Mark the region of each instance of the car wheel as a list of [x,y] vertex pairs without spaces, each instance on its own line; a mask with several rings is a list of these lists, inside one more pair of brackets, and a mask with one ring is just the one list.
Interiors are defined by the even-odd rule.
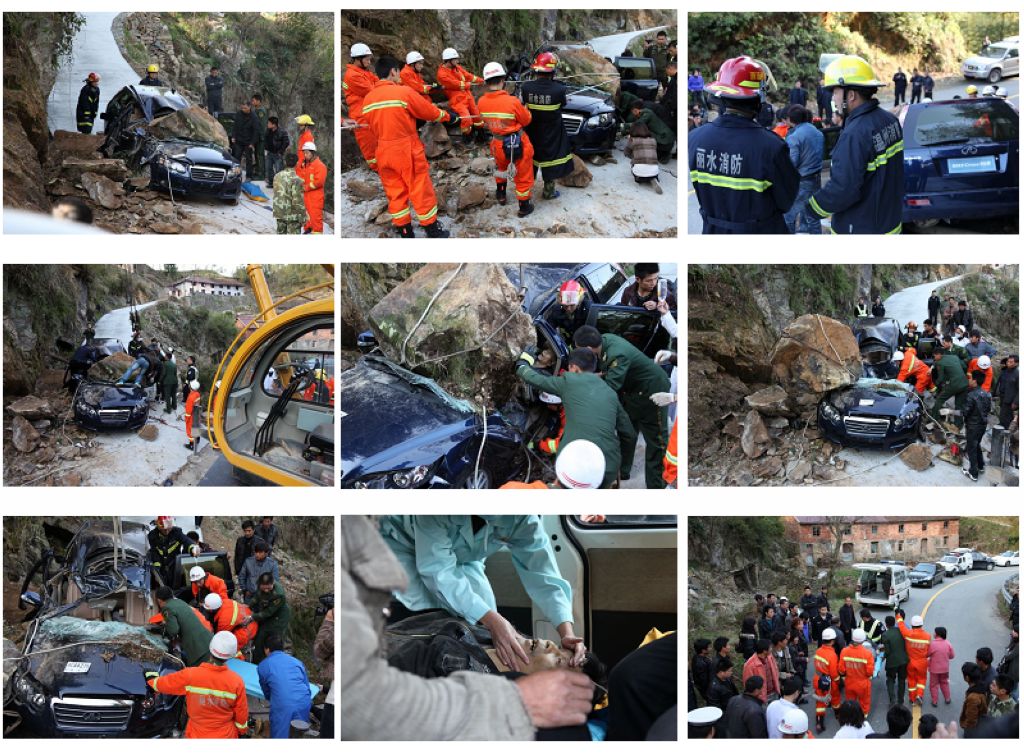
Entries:
[[989,562],[986,567],[986,570],[990,570],[989,571],[993,570],[994,566],[994,564],[990,562]]
[[492,477],[488,469],[482,464],[478,472],[475,469],[475,465],[471,465],[464,474],[460,477],[456,487],[467,489],[488,489],[492,487]]
[[934,227],[940,223],[940,219],[936,218],[929,218],[929,219],[914,221],[915,228],[920,229],[926,229]]
[[997,68],[993,68],[990,72],[987,78],[990,83],[994,84],[1000,81],[1002,77],[1001,74],[1001,70]]

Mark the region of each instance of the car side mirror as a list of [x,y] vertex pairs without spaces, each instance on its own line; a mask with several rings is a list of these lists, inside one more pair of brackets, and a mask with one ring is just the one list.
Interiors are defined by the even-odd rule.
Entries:
[[22,603],[35,607],[41,607],[43,604],[43,600],[39,593],[34,591],[26,591],[19,597]]

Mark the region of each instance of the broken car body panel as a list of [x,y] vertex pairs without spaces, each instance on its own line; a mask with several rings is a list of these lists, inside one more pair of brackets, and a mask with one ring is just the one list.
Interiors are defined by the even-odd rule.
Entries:
[[881,378],[895,378],[899,371],[898,367],[891,359],[900,346],[900,324],[894,318],[873,318],[858,318],[852,327],[859,346],[866,377]]
[[75,421],[82,426],[95,431],[120,430],[132,430],[140,428],[146,424],[149,412],[149,403],[144,388],[133,384],[119,384],[89,380],[80,383],[75,395],[73,405]]
[[918,436],[922,410],[921,400],[910,385],[892,380],[872,378],[860,378],[852,385],[830,391],[819,403],[817,413],[818,427],[829,440],[843,446],[856,446],[863,445],[889,449],[901,448],[915,441]]

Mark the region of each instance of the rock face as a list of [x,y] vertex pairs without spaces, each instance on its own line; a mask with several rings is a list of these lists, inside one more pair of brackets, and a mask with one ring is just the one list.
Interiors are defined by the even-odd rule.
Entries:
[[45,183],[42,165],[46,158],[49,136],[47,125],[46,98],[39,86],[40,75],[25,41],[9,26],[7,13],[4,17],[3,118],[3,206],[49,213],[50,204],[44,189]]
[[803,406],[814,404],[827,391],[853,384],[862,374],[861,357],[855,337],[847,325],[824,316],[809,314],[799,317],[784,330],[770,357],[773,377],[797,404]]
[[30,453],[35,450],[39,442],[40,436],[39,432],[23,417],[19,415],[15,415],[11,424],[12,434],[12,443],[17,450],[22,453]]
[[573,157],[573,172],[564,177],[556,179],[557,183],[568,187],[585,188],[592,182],[593,176],[581,158],[574,154]]
[[88,374],[92,378],[99,380],[115,381],[130,367],[134,360],[127,353],[121,352],[106,357],[90,367]]
[[60,130],[56,130],[53,135],[53,140],[50,146],[64,155],[89,159],[99,157],[99,150],[105,138],[104,134],[84,134]]
[[91,199],[106,209],[113,210],[120,209],[123,205],[124,190],[122,186],[106,177],[91,172],[82,174],[81,182],[83,187]]
[[426,156],[428,159],[432,159],[448,152],[452,146],[450,137],[444,124],[440,123],[431,123],[426,126],[421,133],[421,137],[423,142]]
[[367,313],[393,289],[415,272],[419,265],[415,263],[388,264],[384,263],[363,263],[343,266],[337,280],[337,285],[340,295],[340,311],[339,315],[340,341],[343,347],[354,348],[356,344],[356,337],[360,333],[371,329],[366,317]]
[[[515,389],[517,381],[513,373],[514,362],[523,348],[536,343],[536,337],[530,318],[522,309],[517,292],[499,264],[454,264],[426,264],[392,291],[370,310],[368,320],[385,354],[391,359],[437,379],[455,395],[493,407],[503,405]],[[447,356],[479,345],[493,333],[492,338],[479,348],[457,356]],[[431,300],[443,287],[421,323],[417,324]]]
[[159,139],[187,138],[203,142],[211,142],[225,149],[229,149],[230,143],[224,127],[208,112],[199,106],[194,105],[188,108],[157,118],[150,122],[146,128],[149,133]]
[[923,444],[916,443],[909,446],[901,452],[900,458],[906,466],[915,471],[921,472],[932,466],[933,462],[933,456],[931,450]]
[[745,402],[748,407],[757,411],[764,416],[773,417],[791,417],[796,415],[792,409],[790,400],[788,395],[782,387],[775,385],[756,392],[746,397]]
[[113,158],[91,158],[66,157],[61,163],[60,172],[62,178],[81,183],[83,175],[90,173],[104,177],[119,183],[125,181],[128,171],[124,160]]
[[745,455],[751,459],[761,457],[770,445],[771,439],[767,428],[761,416],[757,411],[752,410],[747,413],[742,423],[741,447]]

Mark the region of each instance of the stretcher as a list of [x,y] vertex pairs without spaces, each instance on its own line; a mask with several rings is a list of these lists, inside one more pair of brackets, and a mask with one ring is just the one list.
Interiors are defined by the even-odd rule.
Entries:
[[[237,659],[231,659],[226,662],[226,666],[241,677],[245,685],[246,692],[249,697],[261,700],[265,699],[262,689],[259,682],[257,666],[258,665]],[[310,682],[309,686],[311,700],[320,692],[320,687]]]

